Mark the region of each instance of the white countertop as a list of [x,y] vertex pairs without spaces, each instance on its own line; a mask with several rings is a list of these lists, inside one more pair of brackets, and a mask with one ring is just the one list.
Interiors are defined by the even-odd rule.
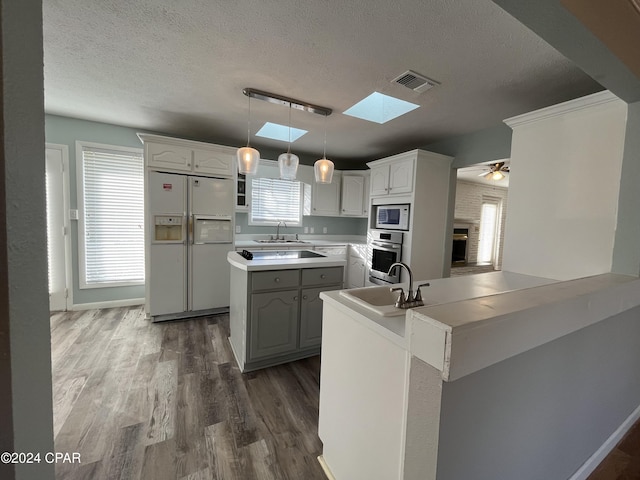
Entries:
[[264,259],[248,260],[243,257],[236,251],[228,252],[227,259],[230,264],[235,267],[247,271],[284,270],[289,269],[312,268],[346,266],[346,260],[338,259],[335,257],[327,256],[312,258],[300,258],[292,259],[288,258],[278,259]]
[[340,295],[339,291],[323,292],[321,298],[356,321],[409,351],[413,355],[438,369],[445,381],[452,381],[491,365],[640,305],[640,278],[609,273],[567,281],[560,281],[506,272],[493,272],[476,275],[430,280],[431,286],[422,289],[426,306],[407,310],[405,315],[386,317],[378,315]]
[[412,354],[440,370],[444,380],[452,381],[523,352],[539,346],[640,305],[640,280],[636,277],[608,273],[599,275],[528,288],[441,305],[427,306],[415,309],[407,316],[408,329],[411,333],[410,349]]
[[[430,287],[422,288],[422,294],[425,304],[434,305],[448,304],[476,297],[483,297],[513,290],[537,286],[555,282],[554,280],[506,272],[497,271],[481,274],[413,282],[415,286],[429,281]],[[338,293],[340,291],[322,292],[321,297],[324,301],[329,301],[343,311],[352,313],[352,317],[397,344],[409,348],[409,340],[405,335],[406,315],[387,317],[374,314],[369,310],[353,302]],[[402,286],[406,292],[407,283],[393,286]],[[419,307],[411,310],[419,311],[428,307]]]

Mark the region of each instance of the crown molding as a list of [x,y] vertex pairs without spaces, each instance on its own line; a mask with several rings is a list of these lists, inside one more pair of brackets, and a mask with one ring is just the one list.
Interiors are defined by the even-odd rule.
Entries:
[[504,121],[509,127],[513,128],[540,121],[557,116],[608,103],[617,101],[625,103],[609,91],[607,90],[572,100],[548,107],[531,112],[506,119]]

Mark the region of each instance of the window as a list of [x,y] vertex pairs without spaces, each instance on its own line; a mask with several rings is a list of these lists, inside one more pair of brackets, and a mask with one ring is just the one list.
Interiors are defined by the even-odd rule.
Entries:
[[252,197],[249,224],[270,225],[274,225],[283,220],[288,226],[298,226],[302,225],[301,191],[301,182],[276,179],[277,178],[253,178],[251,195]]
[[144,283],[144,164],[142,150],[137,149],[77,142],[79,227],[80,259],[80,288],[90,288],[112,286],[137,285]]
[[495,263],[497,237],[498,237],[499,220],[501,201],[499,198],[487,197],[483,197],[482,204],[479,237],[479,241],[477,263]]

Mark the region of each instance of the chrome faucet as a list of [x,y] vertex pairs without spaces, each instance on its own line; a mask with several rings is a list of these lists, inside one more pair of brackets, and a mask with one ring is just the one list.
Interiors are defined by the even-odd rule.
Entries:
[[284,240],[284,233],[282,239],[280,238],[279,233],[279,229],[281,224],[283,224],[286,229],[287,227],[286,222],[282,221],[279,221],[277,225],[277,228],[275,240]]
[[406,263],[400,262],[395,262],[390,267],[387,274],[391,275],[392,270],[397,267],[402,267],[407,270],[409,277],[409,285],[406,297],[402,287],[390,288],[390,292],[401,291],[397,300],[394,307],[399,308],[406,309],[424,305],[421,293],[421,287],[431,286],[429,283],[425,283],[418,286],[414,296],[412,288],[413,284],[413,274],[410,268]]

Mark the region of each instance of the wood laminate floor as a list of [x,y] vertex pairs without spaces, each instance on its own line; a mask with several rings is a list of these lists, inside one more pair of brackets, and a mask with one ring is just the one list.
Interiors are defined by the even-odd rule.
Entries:
[[115,308],[100,310],[54,313],[51,317],[55,448],[57,452],[80,452],[81,465],[56,464],[56,479],[242,480],[295,479],[326,479],[316,458],[323,447],[317,435],[320,359],[316,357],[248,374],[240,374],[228,342],[228,315],[221,315],[153,325],[145,319],[143,308]]
[[[142,308],[115,308],[102,310],[54,313],[51,317],[55,448],[57,452],[80,452],[82,464],[56,464],[56,479],[243,480],[293,479],[298,480],[326,479],[317,461],[322,448],[317,432],[320,359],[316,357],[247,374],[240,374],[228,342],[228,315],[222,315],[167,323],[153,324],[145,320]],[[640,480],[640,425],[639,421],[587,480]]]

